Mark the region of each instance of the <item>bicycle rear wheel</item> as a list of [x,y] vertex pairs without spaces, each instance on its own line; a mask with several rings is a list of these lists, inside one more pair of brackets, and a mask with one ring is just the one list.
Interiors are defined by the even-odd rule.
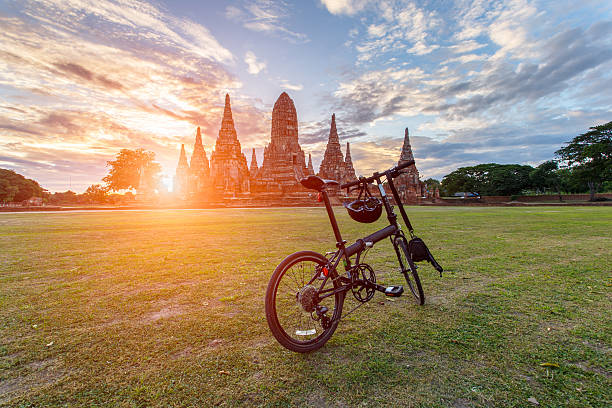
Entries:
[[425,301],[425,298],[421,283],[418,275],[416,266],[409,255],[406,239],[402,236],[397,236],[394,240],[394,246],[400,266],[400,271],[404,276],[410,290],[418,305],[423,305]]
[[[340,292],[319,300],[319,290],[323,280],[323,268],[327,263],[327,258],[317,253],[309,251],[301,251],[293,254],[284,259],[277,267],[273,273],[266,292],[265,305],[267,321],[272,333],[279,343],[291,351],[303,353],[313,351],[323,346],[331,336],[337,327],[342,310],[345,292]],[[328,271],[332,276],[328,279],[323,290],[334,289],[341,285],[332,278],[338,277],[334,271]],[[324,313],[320,313],[324,308],[328,310]],[[313,282],[308,284],[314,278]]]

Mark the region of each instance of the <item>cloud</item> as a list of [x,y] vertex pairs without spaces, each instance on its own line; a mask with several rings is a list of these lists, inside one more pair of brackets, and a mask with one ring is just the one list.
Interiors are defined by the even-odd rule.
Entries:
[[522,105],[538,103],[554,95],[559,95],[566,89],[574,89],[590,85],[582,77],[592,70],[601,70],[612,58],[612,51],[609,47],[612,30],[612,24],[597,23],[586,30],[576,28],[565,31],[541,44],[541,49],[537,50],[541,58],[533,62],[524,62],[516,66],[507,61],[486,59],[486,55],[469,54],[450,59],[445,63],[458,62],[464,64],[468,62],[479,62],[483,64],[481,71],[473,71],[469,77],[464,76],[462,65],[433,74],[397,68],[367,71],[351,80],[341,82],[334,93],[337,109],[343,111],[355,124],[366,123],[398,115],[406,116],[427,115],[441,115],[441,121],[448,120],[455,123],[466,118],[479,119],[488,119],[487,114],[501,114],[500,119],[510,119]]
[[123,88],[123,87],[119,82],[109,79],[102,75],[96,75],[92,72],[80,65],[75,63],[54,63],[53,65],[60,71],[67,74],[71,74],[106,88],[119,90]]
[[303,85],[301,84],[291,84],[288,80],[282,79],[281,81],[280,79],[280,84],[281,88],[288,90],[295,91],[300,91],[303,89]]
[[262,32],[276,35],[289,41],[295,43],[304,43],[309,41],[306,34],[295,32],[289,29],[283,21],[289,17],[289,6],[284,2],[280,0],[256,0],[252,2],[244,2],[241,7],[231,6],[227,6],[225,10],[225,15],[229,20],[241,23],[246,28],[253,31]]
[[441,25],[442,21],[435,10],[428,11],[411,1],[383,2],[322,0],[322,2],[332,14],[340,14],[353,15],[364,12],[361,21],[365,26],[366,37],[350,43],[355,43],[355,48],[359,54],[358,59],[361,63],[371,62],[376,58],[400,52],[421,56],[429,54],[438,49],[441,45],[432,42],[433,40],[430,34],[433,29]]
[[68,189],[68,173],[78,185],[77,191],[83,191],[89,184],[98,183],[106,171],[105,163],[116,155],[120,149],[141,147],[155,152],[165,171],[172,175],[175,170],[180,143],[192,143],[196,126],[202,126],[209,151],[213,145],[220,125],[225,92],[230,92],[236,109],[236,123],[245,133],[240,135],[245,144],[255,143],[255,135],[262,136],[268,113],[256,108],[244,107],[253,101],[240,95],[241,82],[224,66],[234,61],[233,55],[212,36],[207,28],[187,19],[179,19],[152,5],[131,0],[90,2],[49,0],[24,2],[10,14],[0,15],[0,53],[3,62],[0,66],[0,86],[7,90],[0,102],[0,153],[3,167],[9,167],[41,182],[43,186],[52,189]]
[[247,70],[250,74],[257,75],[266,68],[266,63],[262,61],[258,61],[256,55],[251,51],[247,51],[244,61],[248,66]]
[[320,0],[321,4],[325,6],[330,13],[338,15],[353,15],[363,10],[368,4],[372,2],[371,0]]

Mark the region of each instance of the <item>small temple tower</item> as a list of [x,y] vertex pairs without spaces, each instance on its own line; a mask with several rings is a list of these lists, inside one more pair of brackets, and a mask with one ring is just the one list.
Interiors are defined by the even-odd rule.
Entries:
[[258,180],[256,190],[263,192],[287,192],[303,190],[298,181],[308,174],[304,153],[301,148],[298,141],[298,127],[297,114],[293,100],[284,91],[275,102],[272,113],[271,140],[264,150],[264,160],[258,174]]
[[324,157],[320,165],[318,176],[325,179],[332,179],[342,183],[348,180],[346,170],[347,170],[343,154],[342,153],[336,126],[335,114],[332,114],[330,131],[328,141],[324,155]]
[[203,145],[200,127],[197,127],[196,138],[190,164],[192,183],[191,182],[194,191],[201,192],[205,191],[205,189],[208,183],[210,174],[209,163]]
[[[415,164],[413,164],[403,170],[403,174],[394,180],[394,182],[402,199],[411,202],[417,201],[422,195],[425,190],[423,184],[420,180],[418,171]],[[406,127],[402,150],[399,159],[398,166],[414,159],[410,141],[408,128]]]
[[308,171],[308,175],[315,175],[314,170],[312,162],[311,154],[309,153],[308,165],[307,167]]
[[190,169],[187,160],[184,144],[182,144],[180,154],[178,165],[176,171],[173,182],[173,191],[178,194],[183,196],[188,194],[190,189]]
[[347,182],[357,179],[354,167],[352,162],[352,158],[350,152],[350,145],[348,141],[347,144],[346,148],[345,165],[345,178],[346,178],[345,182]]
[[250,174],[254,175],[257,174],[258,170],[259,170],[258,167],[255,149],[254,147],[252,150],[252,156],[250,166],[250,170],[249,168]]
[[242,152],[235,128],[231,110],[229,94],[226,94],[224,111],[221,126],[218,137],[216,141],[215,149],[211,155],[210,166],[210,174],[211,182],[217,192],[224,193],[244,193],[249,192],[249,173],[246,158]]

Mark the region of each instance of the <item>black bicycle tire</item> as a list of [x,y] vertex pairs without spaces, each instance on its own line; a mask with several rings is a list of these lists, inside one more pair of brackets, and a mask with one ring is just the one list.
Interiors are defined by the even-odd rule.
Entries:
[[[401,270],[409,287],[410,292],[413,294],[417,304],[424,305],[425,301],[425,297],[417,271],[416,266],[412,260],[407,249],[408,247],[406,240],[403,236],[397,236],[394,240],[397,255],[401,257],[400,250],[403,254],[405,259],[407,260],[410,272]],[[410,279],[411,274],[414,281],[414,286]],[[400,266],[404,266],[399,258]]]
[[[318,253],[310,251],[300,251],[287,256],[275,269],[270,280],[266,291],[265,302],[265,312],[268,325],[273,335],[280,344],[286,348],[294,352],[305,353],[317,350],[325,344],[333,334],[337,327],[341,316],[345,293],[343,292],[334,295],[334,312],[331,318],[332,320],[330,327],[323,332],[323,334],[315,339],[305,342],[298,342],[288,336],[279,321],[276,309],[276,294],[282,277],[288,268],[298,263],[300,260],[318,262],[325,265],[328,261],[324,256]],[[333,280],[334,287],[338,287],[340,284]]]

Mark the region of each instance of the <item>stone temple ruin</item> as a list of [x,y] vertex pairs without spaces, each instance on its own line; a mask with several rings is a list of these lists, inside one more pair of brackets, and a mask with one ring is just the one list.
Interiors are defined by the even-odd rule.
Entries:
[[272,113],[271,140],[264,150],[264,159],[261,167],[254,176],[252,190],[254,192],[293,192],[303,190],[299,183],[300,179],[311,174],[305,162],[305,156],[299,144],[298,137],[298,128],[297,113],[293,101],[284,91],[279,97],[274,105]]
[[234,125],[230,103],[230,99],[228,94],[226,94],[224,111],[221,125],[216,142],[215,149],[211,155],[211,162],[210,181],[215,191],[222,194],[229,193],[233,194],[246,193],[250,191],[249,174],[246,158],[242,152],[240,143]]
[[335,114],[332,114],[330,132],[329,137],[324,156],[320,166],[318,176],[325,179],[331,179],[339,181],[342,184],[356,179],[356,176],[350,153],[350,147],[348,141],[347,143],[346,158],[343,156],[336,127]]
[[[203,146],[201,131],[198,126],[190,163],[188,163],[184,144],[181,147],[179,160],[174,179],[174,191],[184,199],[197,199],[212,202],[227,202],[228,199],[240,205],[296,205],[313,203],[313,192],[305,189],[299,182],[301,178],[315,174],[310,153],[306,162],[304,152],[299,144],[297,112],[293,100],[284,91],[276,101],[272,112],[271,135],[270,143],[265,147],[262,165],[258,165],[255,149],[252,149],[250,167],[242,150],[234,124],[229,95],[226,95],[223,115],[220,128],[213,152],[208,160]],[[337,180],[341,183],[356,180],[356,175],[351,156],[349,142],[346,147],[346,156],[342,153],[334,114],[331,119],[330,133],[324,156],[317,174],[323,178]],[[417,202],[427,193],[425,185],[419,180],[419,174],[416,166],[412,165],[395,182],[402,199],[408,202]],[[398,164],[414,159],[407,128]],[[340,190],[336,189],[335,194],[344,194]]]

